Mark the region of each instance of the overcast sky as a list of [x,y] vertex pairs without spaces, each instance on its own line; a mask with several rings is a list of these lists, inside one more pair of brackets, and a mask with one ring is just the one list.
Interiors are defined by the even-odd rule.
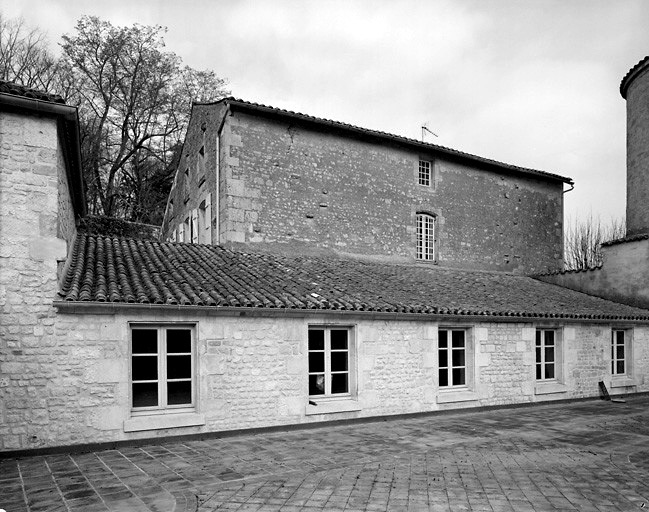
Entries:
[[619,83],[626,72],[649,52],[649,0],[446,0],[388,1],[268,0],[264,1],[166,0],[0,0],[0,10],[9,17],[22,16],[28,24],[45,30],[54,45],[63,33],[71,33],[79,16],[96,15],[117,25],[156,24],[168,27],[166,45],[193,68],[213,70],[228,81],[234,97],[420,139],[423,122],[439,137],[427,136],[427,141],[509,163],[573,177],[577,187],[565,196],[566,217],[600,214],[604,220],[625,215],[625,103],[619,93]]

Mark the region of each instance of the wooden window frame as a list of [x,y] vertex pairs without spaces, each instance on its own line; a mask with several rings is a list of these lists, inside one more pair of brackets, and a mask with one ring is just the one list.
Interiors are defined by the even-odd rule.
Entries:
[[[438,329],[437,355],[438,369],[438,384],[440,389],[471,389],[473,384],[473,364],[474,358],[473,341],[471,337],[471,329],[464,327],[451,327],[443,326]],[[463,335],[463,347],[453,347],[453,332],[461,332]],[[464,352],[464,364],[454,364],[453,356],[454,352]],[[464,370],[464,378],[463,382],[455,383],[454,370]],[[440,339],[440,333],[446,333],[446,347],[441,346]],[[446,371],[446,384],[442,384],[442,371]],[[446,354],[446,364],[442,365],[443,358],[441,356],[442,352]]]
[[[313,325],[308,328],[308,332],[321,330],[324,331],[324,346],[322,350],[312,350],[309,346],[309,340],[307,336],[307,381],[310,381],[311,376],[324,375],[324,393],[318,394],[313,394],[307,393],[310,399],[318,400],[337,399],[348,399],[355,396],[356,392],[356,345],[353,327],[346,325]],[[331,331],[342,330],[347,331],[347,350],[331,349]],[[331,371],[331,353],[347,352],[347,371]],[[332,393],[331,388],[332,376],[336,374],[347,374],[347,391],[339,393]],[[310,353],[324,353],[324,358],[325,362],[324,371],[311,371],[309,360]]]
[[432,174],[433,170],[433,166],[431,161],[427,160],[419,159],[418,168],[418,184],[422,186],[430,187],[432,184],[433,178]]
[[[535,335],[535,378],[537,382],[563,382],[563,349],[562,330],[557,328],[537,327]],[[552,356],[553,360],[549,361],[547,355],[547,348],[552,347]],[[552,344],[547,340],[549,333],[552,333]],[[548,368],[552,367],[552,375],[548,376]]]
[[[129,326],[129,391],[131,416],[167,413],[193,412],[196,408],[197,398],[196,351],[196,330],[194,324],[165,324],[133,323]],[[152,353],[146,354],[133,354],[133,332],[139,330],[157,330],[156,340],[157,344],[157,350],[155,354],[157,359],[157,378],[133,381],[133,367],[134,359],[141,357],[150,357]],[[167,364],[167,332],[172,330],[188,330],[191,336],[190,345],[190,352],[174,353],[172,357],[177,356],[190,356],[190,378],[169,379]],[[146,406],[134,407],[133,402],[133,382],[144,383],[158,383],[158,404],[154,406]],[[191,404],[168,404],[167,382],[187,382],[191,382]]]
[[[611,373],[612,377],[631,377],[633,374],[633,333],[631,329],[625,328],[613,328],[611,334]],[[618,347],[623,347],[623,358],[619,357]],[[623,364],[623,371],[618,371],[619,362]],[[619,335],[623,336],[620,344]]]
[[416,212],[416,259],[420,261],[435,261],[436,255],[435,244],[436,220],[436,216],[423,212]]

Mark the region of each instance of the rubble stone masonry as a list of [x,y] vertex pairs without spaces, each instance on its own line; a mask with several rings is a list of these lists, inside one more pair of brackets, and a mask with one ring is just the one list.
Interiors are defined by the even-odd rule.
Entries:
[[[179,306],[89,304],[92,309],[55,303],[58,291],[57,272],[76,233],[55,122],[45,117],[0,114],[0,451],[432,411],[451,408],[597,396],[600,379],[611,385],[613,392],[649,392],[649,326],[624,325],[633,337],[633,366],[628,377],[613,379],[610,374],[611,324],[541,324],[561,331],[561,377],[551,384],[535,382],[535,323],[469,322],[463,324],[411,317],[330,313],[290,316],[286,312],[236,316],[235,313],[217,315],[213,310]],[[193,324],[195,333],[195,410],[183,413],[135,417],[130,408],[129,324],[137,321],[156,325]],[[307,336],[309,325],[343,326],[351,329],[351,395],[345,400],[317,401],[309,405]],[[437,331],[441,326],[467,329],[467,387],[441,389],[438,383]],[[503,193],[536,194],[513,182],[502,186]],[[440,171],[440,181],[457,179],[452,169]],[[249,188],[247,175],[239,174],[239,193]],[[259,236],[274,232],[270,223],[263,222]],[[304,199],[322,193],[323,187],[304,192]],[[392,157],[375,149],[377,162]],[[268,192],[270,198],[281,189],[272,187]],[[296,199],[295,208],[308,202]],[[469,186],[458,178],[457,187]],[[377,241],[383,234],[378,230],[374,235]],[[278,217],[278,225],[289,221]]]
[[56,316],[52,304],[58,290],[57,267],[66,257],[69,243],[74,239],[75,226],[57,133],[56,121],[51,118],[0,113],[0,444],[3,448],[36,446],[45,431],[52,430],[51,436],[57,431],[66,429],[65,411],[75,399],[69,382],[74,382],[75,368],[69,365],[66,349],[60,346],[56,333]]
[[[206,190],[219,194],[219,242],[234,249],[285,252],[355,254],[395,262],[414,262],[416,242],[415,215],[420,212],[436,216],[436,258],[439,264],[453,267],[534,273],[562,269],[562,181],[512,172],[493,166],[475,165],[441,156],[431,150],[421,152],[384,141],[364,139],[314,125],[294,123],[232,111],[224,115],[218,150],[220,177],[218,189],[214,181],[216,162],[216,135],[223,113],[214,106],[195,107],[173,193],[174,212],[165,219],[162,236],[166,239],[204,198]],[[431,186],[418,185],[419,159],[431,162]],[[203,186],[197,182],[200,178],[201,158],[208,170]],[[185,176],[189,176],[189,185],[184,185]],[[206,156],[199,154],[204,145]],[[212,221],[216,224],[214,208]]]
[[[338,315],[236,317],[160,308],[157,312],[148,308],[116,309],[109,313],[108,306],[104,313],[61,310],[58,315],[15,321],[14,325],[25,333],[2,361],[2,378],[12,391],[3,395],[3,420],[0,429],[3,450],[209,432],[441,410],[475,406],[498,405],[597,396],[600,379],[610,385],[610,325],[547,324],[563,333],[563,379],[550,390],[541,390],[535,381],[534,323],[477,323],[457,324]],[[196,338],[196,407],[193,415],[202,421],[183,424],[181,414],[172,428],[154,418],[151,427],[128,432],[125,427],[131,419],[129,373],[129,325],[135,323],[195,325]],[[309,405],[307,341],[308,327],[320,325],[350,327],[352,334],[352,373],[355,383],[350,399]],[[438,384],[437,334],[439,327],[466,327],[469,346],[467,367],[471,376],[465,388],[442,389]],[[649,371],[649,328],[634,328],[635,379],[631,385],[611,392],[649,391],[649,382],[644,380]],[[164,421],[175,415],[161,415]]]

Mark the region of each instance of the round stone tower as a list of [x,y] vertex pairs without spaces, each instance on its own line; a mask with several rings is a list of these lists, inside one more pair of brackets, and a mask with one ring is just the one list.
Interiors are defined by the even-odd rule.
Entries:
[[626,99],[627,105],[627,199],[626,214],[627,236],[643,233],[649,233],[649,55],[632,67],[622,80],[620,90],[622,97]]

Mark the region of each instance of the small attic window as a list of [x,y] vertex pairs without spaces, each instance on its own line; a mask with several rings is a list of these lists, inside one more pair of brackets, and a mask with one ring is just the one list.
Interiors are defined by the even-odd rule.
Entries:
[[432,166],[430,161],[420,159],[418,169],[418,181],[419,185],[427,186],[431,186],[431,170]]

